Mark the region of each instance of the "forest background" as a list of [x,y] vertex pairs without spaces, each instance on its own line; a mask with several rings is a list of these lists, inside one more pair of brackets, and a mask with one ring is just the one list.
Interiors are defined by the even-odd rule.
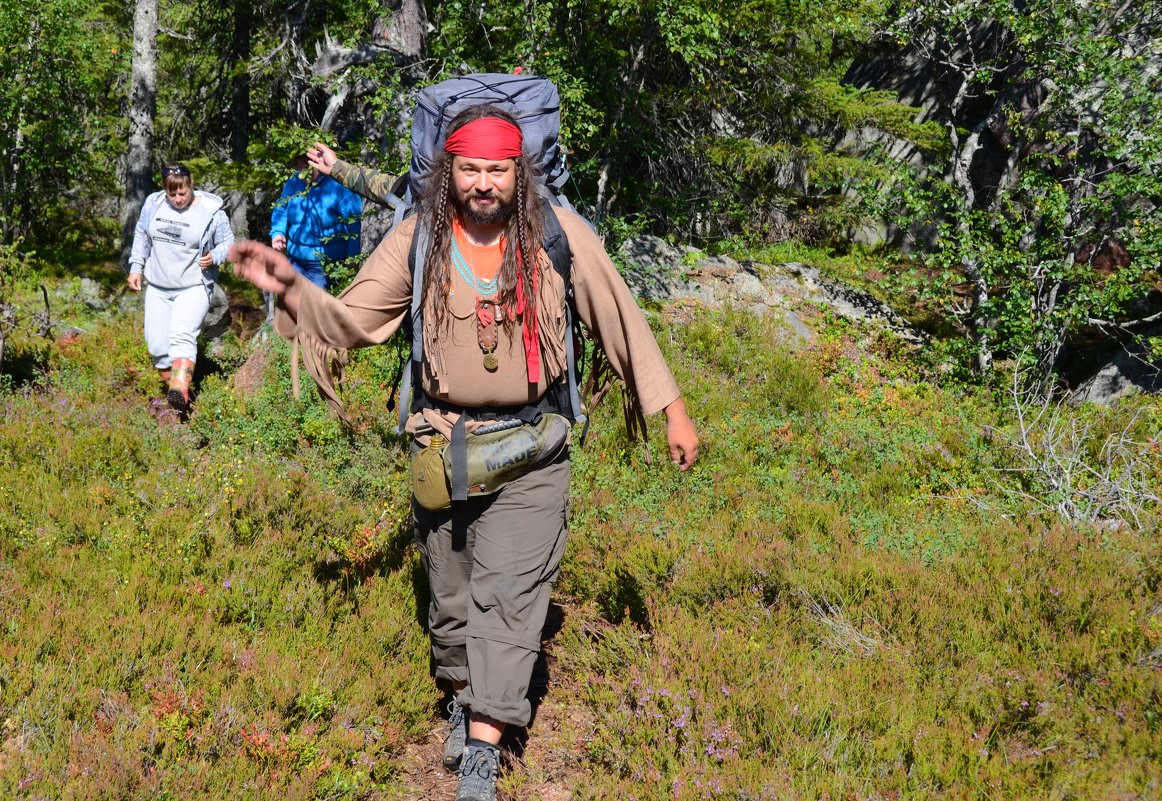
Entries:
[[[1153,797],[1162,782],[1162,579],[1157,532],[1161,406],[1147,394],[1102,407],[1066,405],[1069,388],[1118,350],[1148,364],[1162,351],[1159,275],[1162,234],[1162,7],[1156,2],[656,2],[102,2],[9,0],[0,22],[0,470],[0,794],[10,798],[437,797],[446,789],[408,761],[431,733],[438,697],[428,684],[415,553],[407,545],[402,457],[381,412],[397,355],[387,348],[357,358],[348,395],[354,426],[341,428],[312,396],[291,401],[285,349],[246,315],[262,299],[226,278],[238,319],[221,350],[201,363],[198,407],[185,425],[168,427],[143,412],[152,387],[134,305],[122,303],[124,234],[166,160],[190,163],[199,185],[228,197],[236,231],[262,239],[290,157],[316,138],[389,173],[402,170],[414,91],[439,78],[470,71],[543,73],[560,87],[574,199],[616,246],[643,232],[761,266],[806,261],[890,303],[921,333],[922,348],[809,308],[815,335],[798,345],[773,321],[744,312],[649,305],[651,319],[695,411],[707,448],[699,473],[685,482],[645,463],[607,411],[576,462],[573,534],[538,719],[527,742],[513,742],[504,790],[516,797],[634,798]],[[114,301],[81,296],[85,278]]]

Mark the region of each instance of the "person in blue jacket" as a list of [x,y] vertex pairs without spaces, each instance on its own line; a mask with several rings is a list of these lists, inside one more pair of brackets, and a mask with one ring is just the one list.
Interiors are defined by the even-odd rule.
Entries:
[[271,218],[271,243],[275,250],[284,251],[295,269],[314,284],[326,289],[328,282],[322,259],[337,261],[360,254],[360,218],[363,203],[358,195],[328,176],[311,167],[305,155],[299,155],[292,161],[296,172],[285,182],[280,199],[274,205]]

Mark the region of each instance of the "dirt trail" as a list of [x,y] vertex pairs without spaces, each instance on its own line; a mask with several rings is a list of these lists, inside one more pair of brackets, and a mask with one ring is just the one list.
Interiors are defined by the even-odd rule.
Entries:
[[[526,730],[505,738],[503,745],[505,763],[500,784],[499,801],[571,801],[571,789],[581,769],[581,748],[593,722],[576,702],[578,695],[575,690],[554,679],[536,708],[533,722]],[[403,771],[399,778],[401,787],[407,788],[403,798],[430,801],[454,801],[458,778],[441,767],[442,749],[447,724],[441,720],[423,741],[407,747],[401,759]],[[532,693],[544,692],[545,688],[534,685]],[[542,662],[552,665],[550,657]]]

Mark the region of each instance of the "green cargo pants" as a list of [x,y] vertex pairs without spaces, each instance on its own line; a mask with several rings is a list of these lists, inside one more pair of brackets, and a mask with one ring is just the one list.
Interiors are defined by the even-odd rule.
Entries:
[[435,677],[469,683],[457,700],[473,712],[513,726],[527,726],[532,714],[527,696],[548,609],[551,587],[557,576],[566,541],[570,466],[567,452],[555,462],[524,475],[493,495],[454,501],[451,509],[433,513],[413,502],[416,538],[432,591],[428,614]]

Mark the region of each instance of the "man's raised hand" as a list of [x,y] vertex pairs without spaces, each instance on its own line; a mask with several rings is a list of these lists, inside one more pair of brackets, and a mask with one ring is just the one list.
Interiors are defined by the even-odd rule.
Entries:
[[306,150],[306,154],[308,161],[312,167],[322,174],[326,175],[330,175],[334,164],[338,160],[335,152],[328,146],[321,142],[317,142]]
[[285,255],[261,243],[251,240],[243,240],[234,243],[229,250],[228,258],[234,265],[235,273],[264,291],[271,292],[281,297],[294,285],[297,273]]

